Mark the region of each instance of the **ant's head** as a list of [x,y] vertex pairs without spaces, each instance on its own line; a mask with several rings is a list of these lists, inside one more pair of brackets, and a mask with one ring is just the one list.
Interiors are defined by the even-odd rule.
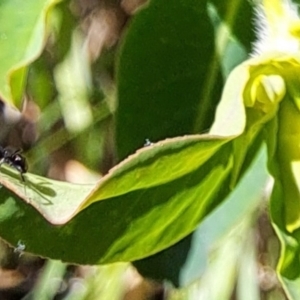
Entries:
[[20,152],[15,152],[17,153],[12,154],[9,159],[10,159],[10,164],[15,168],[21,173],[26,173],[28,168],[27,163],[25,157],[18,153]]

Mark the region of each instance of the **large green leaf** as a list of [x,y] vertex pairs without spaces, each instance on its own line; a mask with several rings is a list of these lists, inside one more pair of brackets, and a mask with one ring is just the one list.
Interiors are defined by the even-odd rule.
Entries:
[[169,139],[146,147],[140,150],[135,154],[131,156],[115,167],[95,185],[79,185],[56,181],[31,174],[26,174],[26,185],[20,184],[17,174],[13,173],[8,169],[4,169],[0,181],[2,184],[11,189],[28,203],[32,205],[50,222],[54,224],[63,224],[68,221],[81,210],[95,202],[102,200],[108,200],[114,197],[128,194],[133,191],[137,191],[162,186],[166,183],[171,182],[189,174],[197,169],[204,164],[220,150],[222,146],[230,141],[230,138],[219,138],[208,135],[200,136],[191,136]]
[[110,197],[124,194],[134,190],[149,188],[169,182],[189,173],[193,171],[212,157],[220,148],[223,144],[229,141],[232,137],[220,138],[210,135],[194,135],[169,139],[144,147],[110,170],[110,172],[104,177],[101,180],[85,203],[81,207],[86,207],[91,203],[100,199],[106,199]]
[[142,146],[146,139],[156,141],[166,138],[205,131],[211,126],[214,109],[220,97],[222,84],[218,59],[214,45],[214,34],[212,25],[207,13],[207,2],[191,0],[183,1],[170,0],[167,4],[158,0],[153,0],[132,19],[124,38],[117,67],[118,103],[116,133],[117,149],[120,160]]
[[31,62],[40,54],[44,44],[46,36],[46,25],[50,10],[59,0],[31,0],[27,1],[13,0],[2,0],[0,4],[0,44],[1,52],[0,56],[1,60],[0,69],[0,97],[5,101],[20,108],[27,74],[27,65]]
[[[164,181],[156,185],[129,191],[118,196],[112,196],[105,201],[98,201],[89,206],[74,217],[65,225],[54,226],[45,220],[43,216],[53,219],[52,214],[69,214],[72,204],[77,202],[79,197],[90,190],[90,186],[83,187],[50,181],[30,174],[26,176],[27,182],[25,186],[19,183],[11,183],[17,175],[9,169],[3,169],[2,183],[14,190],[15,193],[23,194],[28,203],[22,200],[4,188],[0,189],[1,208],[0,227],[0,236],[16,246],[19,241],[25,245],[26,250],[40,255],[77,263],[103,263],[119,261],[135,260],[157,252],[173,244],[191,232],[197,225],[229,192],[228,183],[232,166],[231,145],[230,139],[226,144],[222,138],[216,152],[216,144],[211,143],[211,150],[200,138],[199,145],[203,145],[206,152],[212,152],[196,168],[170,181]],[[149,171],[159,160],[159,153],[150,158]],[[198,156],[199,146],[188,154]],[[136,161],[136,166],[143,165],[143,161]],[[41,215],[29,203],[41,210]],[[181,158],[174,156],[174,163]],[[160,176],[158,172],[152,171],[156,176]]]

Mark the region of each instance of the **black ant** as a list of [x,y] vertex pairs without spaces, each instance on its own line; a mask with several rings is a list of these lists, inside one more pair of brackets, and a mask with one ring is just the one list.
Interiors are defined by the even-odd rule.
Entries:
[[17,170],[20,174],[22,181],[25,182],[25,178],[24,178],[23,174],[27,172],[28,167],[27,166],[26,158],[25,157],[21,155],[23,149],[19,149],[15,150],[11,148],[8,147],[4,148],[0,145],[0,167],[2,164],[6,164],[12,167]]

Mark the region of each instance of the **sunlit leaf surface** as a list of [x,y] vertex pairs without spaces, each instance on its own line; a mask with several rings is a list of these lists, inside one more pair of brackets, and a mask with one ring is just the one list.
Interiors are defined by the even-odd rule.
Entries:
[[[197,225],[229,192],[228,185],[232,161],[230,140],[218,139],[204,139],[200,137],[183,138],[179,148],[175,148],[178,139],[167,140],[160,151],[159,144],[145,149],[140,153],[121,164],[119,172],[109,174],[107,184],[102,187],[104,191],[111,190],[110,197],[103,201],[97,201],[80,212],[67,223],[59,226],[51,225],[45,218],[53,223],[63,224],[62,220],[69,220],[81,196],[84,201],[87,194],[92,186],[82,186],[52,181],[27,173],[25,184],[19,181],[18,174],[7,168],[3,169],[2,183],[25,199],[22,200],[4,188],[0,189],[1,207],[1,236],[15,246],[20,240],[26,246],[25,250],[41,255],[78,263],[99,263],[139,259],[164,249],[190,233]],[[144,183],[131,190],[126,186],[131,182],[134,187],[137,181],[134,175],[136,170],[143,169],[145,165],[144,176],[138,179]],[[166,168],[177,166],[172,172],[156,172],[155,165],[159,169],[161,164]],[[182,162],[186,162],[186,170],[180,162],[181,158],[179,153],[182,153]],[[151,184],[154,176],[161,179]],[[165,156],[166,150],[171,150],[170,156]],[[108,184],[116,179],[118,184]],[[191,164],[195,157],[195,167]],[[123,176],[117,177],[124,172]]]

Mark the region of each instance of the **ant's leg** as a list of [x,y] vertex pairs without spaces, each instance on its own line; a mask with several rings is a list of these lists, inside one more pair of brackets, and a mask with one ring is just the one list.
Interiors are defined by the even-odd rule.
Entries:
[[24,178],[23,172],[20,172],[21,181],[25,183],[26,181],[25,180],[25,176]]
[[24,185],[24,193],[26,196],[26,184],[27,186],[25,179],[25,177],[21,171],[20,173],[21,179]]

